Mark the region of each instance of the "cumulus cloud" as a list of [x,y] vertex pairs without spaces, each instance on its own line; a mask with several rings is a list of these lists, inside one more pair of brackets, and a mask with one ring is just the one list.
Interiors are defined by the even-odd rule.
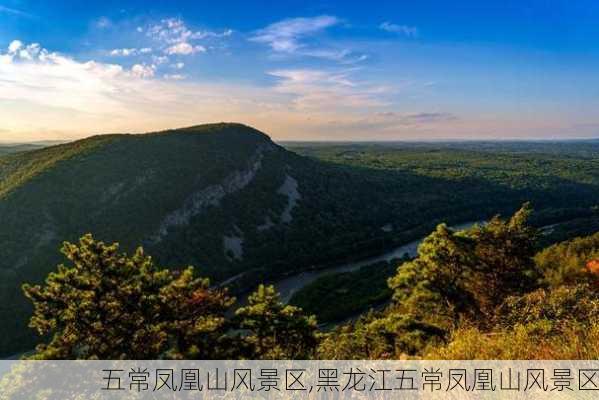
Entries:
[[181,19],[175,18],[162,19],[159,23],[148,26],[146,31],[146,35],[161,42],[169,44],[184,43],[188,41],[192,38],[193,33]]
[[404,35],[408,37],[417,37],[419,33],[418,29],[416,27],[405,25],[400,25],[392,23],[387,21],[380,24],[379,29],[392,33]]
[[11,61],[14,59],[27,60],[32,60],[35,58],[44,58],[48,57],[48,52],[42,48],[38,43],[34,43],[25,45],[19,40],[12,40],[7,49],[7,53],[3,55],[6,62]]
[[[221,83],[188,79],[177,70],[172,73],[159,73],[155,63],[136,63],[129,69],[118,64],[93,61],[81,61],[65,55],[49,51],[38,45],[26,44],[17,40],[0,52],[0,116],[3,128],[9,130],[7,139],[28,140],[87,136],[94,133],[109,132],[142,132],[216,121],[242,121],[281,138],[324,138],[330,133],[343,133],[345,139],[381,134],[395,135],[402,126],[406,131],[419,130],[423,126],[438,126],[444,128],[451,115],[440,113],[424,113],[376,115],[377,111],[391,107],[385,99],[395,92],[390,88],[355,78],[355,69],[280,69],[269,72],[274,81],[272,86],[257,85],[246,83]],[[360,127],[372,127],[372,131],[359,130]]]
[[261,114],[278,107],[282,99],[278,94],[249,85],[232,85],[184,81],[185,75],[177,74],[157,77],[156,67],[152,64],[136,64],[130,69],[117,64],[80,60],[41,48],[30,57],[21,57],[22,50],[32,47],[19,41],[0,53],[0,118],[3,122],[3,128],[11,131],[14,138],[19,140],[81,136],[102,132],[127,132],[169,128],[207,122],[237,119],[247,123],[259,125],[259,120],[268,120]]
[[180,18],[169,18],[162,20],[158,23],[150,25],[145,31],[147,36],[162,45],[165,54],[174,55],[188,55],[205,52],[207,47],[193,43],[195,41],[210,38],[220,38],[229,36],[234,32],[228,28],[222,32],[206,31],[192,31]]
[[152,58],[153,64],[157,65],[161,65],[166,63],[169,62],[169,58],[166,56],[157,56],[153,55]]
[[181,42],[173,45],[165,49],[165,53],[169,55],[189,55],[194,54],[200,52],[204,52],[207,50],[202,46],[196,45],[192,45],[186,42]]
[[23,45],[23,43],[19,40],[14,40],[9,44],[8,48],[8,52],[9,54],[13,54],[17,52]]
[[134,65],[133,65],[131,69],[131,73],[135,76],[139,78],[150,78],[154,76],[156,67],[154,65],[136,64]]

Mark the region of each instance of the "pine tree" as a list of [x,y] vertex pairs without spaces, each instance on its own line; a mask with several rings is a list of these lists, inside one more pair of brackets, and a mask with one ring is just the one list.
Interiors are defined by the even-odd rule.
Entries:
[[244,331],[242,335],[242,342],[248,357],[254,359],[308,359],[312,357],[318,344],[318,332],[316,320],[313,316],[306,316],[300,308],[283,304],[273,286],[260,285],[256,291],[248,297],[248,305],[237,310],[236,315],[239,322],[239,328]]
[[219,344],[226,331],[225,313],[233,301],[225,291],[210,288],[208,279],[194,277],[193,267],[189,267],[180,272],[160,268],[139,247],[132,256],[119,252],[118,244],[107,244],[96,240],[89,234],[82,237],[77,244],[64,243],[62,250],[71,265],[60,265],[57,272],[50,273],[44,285],[23,285],[25,295],[33,302],[34,312],[29,325],[40,334],[51,338],[48,344],[39,345],[33,359],[120,359],[195,358],[220,358],[223,351]]

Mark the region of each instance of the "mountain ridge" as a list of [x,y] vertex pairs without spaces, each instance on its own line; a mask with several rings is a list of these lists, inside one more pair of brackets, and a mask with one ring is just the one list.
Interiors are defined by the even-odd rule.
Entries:
[[[0,157],[0,337],[0,355],[30,349],[37,340],[26,326],[31,310],[20,289],[23,283],[39,283],[63,260],[58,250],[63,241],[74,242],[88,232],[98,240],[119,243],[125,252],[142,245],[161,267],[176,268],[194,264],[199,275],[211,278],[214,283],[227,282],[235,292],[251,290],[257,283],[312,269],[371,256],[426,235],[439,222],[456,223],[484,219],[496,213],[511,213],[527,200],[537,201],[541,208],[553,207],[572,208],[574,213],[599,203],[593,160],[541,158],[533,162],[543,174],[522,176],[514,165],[523,165],[524,156],[486,153],[396,150],[357,149],[332,147],[324,157],[314,149],[302,155],[279,146],[264,133],[240,123],[218,123],[143,134],[118,134],[96,136],[62,145]],[[570,171],[563,163],[588,172],[575,177],[554,171]],[[500,167],[497,173],[486,165]],[[421,168],[433,161],[431,168]],[[549,165],[554,172],[546,172]]]

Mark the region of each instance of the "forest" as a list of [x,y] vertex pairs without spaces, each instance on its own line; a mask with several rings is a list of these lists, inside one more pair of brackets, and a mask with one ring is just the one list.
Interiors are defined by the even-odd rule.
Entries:
[[[390,271],[386,284],[392,299],[385,306],[329,330],[320,329],[316,317],[297,306],[283,304],[273,287],[261,285],[249,296],[245,305],[239,306],[226,288],[212,285],[191,267],[176,269],[161,268],[141,247],[129,254],[120,251],[117,243],[107,244],[85,234],[77,243],[64,243],[62,252],[68,261],[50,273],[43,285],[24,285],[22,290],[35,308],[29,326],[45,339],[35,350],[22,357],[33,359],[427,359],[595,359],[599,356],[599,268],[599,234],[559,243],[538,251],[537,242],[540,232],[529,223],[533,210],[526,204],[509,218],[492,217],[488,222],[459,231],[440,223],[420,244],[416,257],[399,261],[394,272],[380,265],[376,272]],[[362,282],[351,282],[349,289],[363,295]],[[340,281],[340,287],[347,287],[348,283]]]
[[[529,201],[535,209],[528,223],[544,232],[535,240],[535,251],[575,237],[591,235],[599,230],[599,183],[598,164],[599,144],[595,141],[501,143],[497,142],[423,143],[290,143],[274,144],[267,135],[245,125],[222,123],[137,135],[118,134],[101,136],[25,151],[7,151],[0,159],[0,239],[3,245],[0,269],[0,356],[29,351],[39,340],[27,326],[33,309],[20,288],[24,284],[40,285],[64,258],[57,250],[64,240],[73,244],[90,231],[98,242],[119,243],[121,250],[131,255],[141,245],[157,265],[177,271],[178,266],[194,265],[197,276],[209,278],[212,286],[227,284],[229,295],[244,299],[261,283],[268,285],[304,271],[316,271],[378,255],[430,234],[440,222],[452,226],[463,222],[486,221],[496,214],[509,216]],[[398,261],[332,277],[324,277],[294,293],[291,304],[317,316],[319,327],[328,330],[373,308],[378,312],[389,305],[394,294],[386,281],[397,267]],[[284,189],[287,181],[296,182],[295,201]],[[313,302],[314,295],[323,296],[330,306],[323,307]],[[227,243],[238,243],[237,254]]]

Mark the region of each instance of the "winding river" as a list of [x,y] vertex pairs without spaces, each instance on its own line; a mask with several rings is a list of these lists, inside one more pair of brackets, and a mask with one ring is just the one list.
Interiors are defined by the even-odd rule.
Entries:
[[[297,291],[321,277],[328,274],[354,271],[368,265],[383,261],[389,261],[395,258],[399,258],[406,254],[413,257],[417,254],[417,248],[424,238],[413,241],[395,248],[385,253],[358,261],[341,264],[324,269],[302,272],[295,275],[289,276],[272,283],[280,294],[283,302],[287,303]],[[466,229],[477,223],[482,223],[479,221],[475,222],[470,222],[452,226],[452,228],[458,230]]]

